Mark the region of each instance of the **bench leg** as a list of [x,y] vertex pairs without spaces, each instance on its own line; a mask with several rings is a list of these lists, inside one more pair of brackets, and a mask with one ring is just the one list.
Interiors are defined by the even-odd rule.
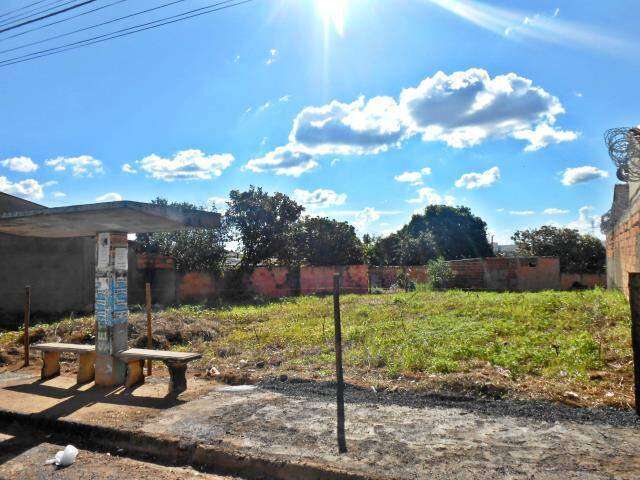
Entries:
[[183,392],[187,389],[186,372],[187,367],[187,363],[175,362],[171,362],[167,361],[165,363],[169,371],[170,376],[169,395],[176,396]]
[[41,379],[46,380],[58,376],[60,373],[60,352],[54,351],[42,351],[43,365],[41,371]]
[[77,377],[77,383],[80,384],[89,382],[95,379],[95,364],[96,352],[88,352],[79,354],[79,363]]
[[125,383],[125,387],[129,388],[135,385],[144,383],[145,379],[143,371],[144,360],[131,360],[127,361],[126,376]]

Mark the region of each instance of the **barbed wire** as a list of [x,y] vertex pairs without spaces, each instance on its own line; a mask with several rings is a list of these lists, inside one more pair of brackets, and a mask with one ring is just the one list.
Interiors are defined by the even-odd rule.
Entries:
[[617,176],[619,180],[627,182],[640,180],[640,128],[617,127],[606,131],[604,137],[609,152],[609,156],[617,167]]

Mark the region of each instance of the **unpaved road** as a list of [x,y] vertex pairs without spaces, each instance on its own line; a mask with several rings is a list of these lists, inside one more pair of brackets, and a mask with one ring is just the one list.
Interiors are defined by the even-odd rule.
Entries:
[[200,399],[161,412],[158,418],[143,427],[144,431],[175,435],[209,444],[226,443],[240,449],[274,457],[331,464],[355,471],[389,478],[418,479],[505,479],[640,479],[640,429],[633,413],[613,410],[591,410],[571,408],[545,403],[448,399],[404,393],[381,393],[351,387],[347,389],[346,424],[348,455],[337,456],[335,441],[335,411],[334,390],[331,385],[312,382],[279,382],[275,381],[257,387],[222,387]]
[[0,456],[0,479],[13,480],[57,479],[62,480],[117,480],[128,479],[151,480],[232,480],[232,478],[202,473],[190,468],[169,467],[118,456],[116,452],[93,452],[81,449],[75,463],[67,468],[59,469],[52,465],[45,465],[45,461],[53,457],[57,451],[64,449],[64,446],[49,443],[46,435],[35,432],[20,431],[14,435],[0,434],[2,449]]

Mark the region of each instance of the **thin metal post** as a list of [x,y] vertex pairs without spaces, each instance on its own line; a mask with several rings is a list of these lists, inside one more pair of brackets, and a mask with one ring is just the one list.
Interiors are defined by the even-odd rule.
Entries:
[[[145,283],[146,303],[146,309],[147,331],[147,346],[150,350],[153,348],[152,329],[152,316],[151,287],[150,283]],[[147,359],[147,375],[150,376],[152,375],[152,363],[151,359]]]
[[23,337],[24,347],[24,367],[29,366],[29,334],[30,314],[31,292],[31,287],[26,285],[25,290],[24,317],[24,333]]
[[336,365],[337,395],[337,437],[339,453],[347,453],[345,434],[345,421],[344,398],[344,384],[342,358],[341,318],[340,317],[340,302],[339,298],[340,292],[340,273],[335,273],[333,279],[333,284],[334,290],[333,294],[334,306],[335,349]]
[[634,366],[634,378],[635,406],[636,414],[640,417],[640,273],[629,273],[629,294],[631,314],[631,331]]

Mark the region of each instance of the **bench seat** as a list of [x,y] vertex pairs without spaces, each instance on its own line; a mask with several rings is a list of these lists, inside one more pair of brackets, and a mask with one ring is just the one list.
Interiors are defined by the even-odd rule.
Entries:
[[167,366],[170,376],[169,395],[177,395],[185,391],[187,386],[186,377],[186,371],[188,362],[198,359],[202,357],[200,353],[166,351],[136,348],[133,348],[116,353],[116,357],[127,363],[127,370],[125,384],[126,388],[134,385],[144,383],[144,376],[143,369],[145,360],[160,360]]
[[32,349],[42,351],[43,365],[41,371],[41,379],[46,380],[60,375],[60,354],[64,352],[67,353],[74,353],[78,355],[79,363],[77,375],[77,383],[86,383],[92,381],[95,376],[95,361],[96,355],[95,350],[95,346],[79,344],[57,343],[44,343],[31,346]]

